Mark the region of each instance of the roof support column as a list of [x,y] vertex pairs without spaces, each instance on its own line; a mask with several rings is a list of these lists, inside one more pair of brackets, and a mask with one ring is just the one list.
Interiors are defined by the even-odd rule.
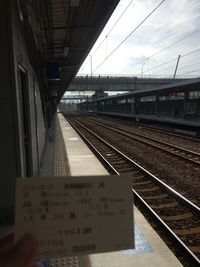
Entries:
[[158,118],[159,114],[159,107],[158,109],[159,105],[159,97],[160,96],[156,95],[155,100],[155,114]]
[[139,114],[140,109],[139,105],[140,107],[140,98],[137,96],[135,96],[135,105],[134,114]]
[[187,116],[187,106],[189,98],[189,92],[188,91],[184,91],[184,107],[183,118],[186,118]]

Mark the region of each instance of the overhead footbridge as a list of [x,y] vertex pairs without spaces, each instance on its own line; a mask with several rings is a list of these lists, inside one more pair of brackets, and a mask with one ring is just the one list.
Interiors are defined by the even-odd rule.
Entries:
[[70,84],[67,90],[68,91],[96,91],[100,90],[109,91],[131,91],[139,89],[146,89],[158,87],[162,86],[176,82],[186,80],[186,78],[179,79],[165,78],[148,78],[144,77],[142,78],[133,76],[103,75],[96,75],[88,76],[90,75],[82,76],[79,75],[74,78]]

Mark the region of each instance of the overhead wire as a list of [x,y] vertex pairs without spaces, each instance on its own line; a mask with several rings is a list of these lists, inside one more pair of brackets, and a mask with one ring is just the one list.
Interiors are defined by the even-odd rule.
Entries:
[[196,63],[194,62],[198,60],[199,63],[200,57],[197,57],[193,58],[189,57],[188,61],[187,58],[184,58],[180,61],[183,61],[181,63],[185,65],[186,64],[190,63],[191,62]]
[[124,38],[122,42],[114,48],[108,56],[95,68],[93,72],[94,72],[102,65],[103,65],[106,60],[114,54],[112,53],[115,53],[119,48],[139,27],[154,13],[166,0],[162,0],[147,16],[129,33],[126,37],[127,38]]
[[[125,8],[121,14],[113,25],[109,31],[106,35],[105,37],[98,46],[92,54],[92,56],[94,56],[96,52],[97,52],[104,42],[115,27],[122,17],[126,11],[130,6],[132,4],[133,0],[131,0]],[[86,64],[81,68],[85,68],[85,67],[90,61],[89,59]]]
[[96,53],[103,43],[107,38],[112,31],[115,27],[124,14],[131,4],[132,4],[133,0],[131,0],[122,13],[114,24],[106,35],[105,37],[97,48],[92,54],[93,57],[95,53]]
[[[161,69],[156,72],[151,73],[150,75],[157,75],[157,73],[164,72],[168,71],[166,70],[174,71],[175,65],[173,69],[172,67],[173,66],[170,66],[164,69]],[[186,68],[189,68],[194,67],[199,65],[199,63],[195,64],[191,64],[183,67],[179,67],[177,71],[178,74],[181,70],[181,72]],[[189,72],[187,72],[185,73],[180,73],[180,75],[184,75],[185,74]],[[200,67],[199,70],[200,72]],[[192,70],[191,73],[193,72]]]
[[188,72],[181,74],[183,75],[193,73],[199,71],[200,73],[200,68],[197,69],[189,72]]
[[150,56],[149,55],[149,59],[162,52],[166,50],[176,44],[186,39],[192,35],[198,33],[196,32],[200,32],[200,29],[199,29],[195,31],[176,41],[167,46],[160,50]]
[[200,67],[200,62],[197,62],[192,64],[181,66],[179,66],[178,70],[181,70],[187,68],[193,67],[199,65]]
[[[160,67],[164,65],[168,65],[167,64],[172,62],[178,59],[176,58],[178,57],[175,58],[168,61],[164,62],[161,64],[155,66],[150,69],[143,71],[143,73],[148,72],[152,70]],[[181,55],[180,59],[181,57],[181,59],[194,53],[200,51],[200,47],[199,49],[196,49],[187,53],[183,55]]]
[[[173,70],[174,71],[175,66],[171,67],[173,66],[168,66],[167,68],[161,69],[156,72],[151,73],[151,75],[156,75],[157,73],[164,72],[167,70]],[[181,71],[185,69],[186,68],[194,67],[199,65],[199,62],[198,64],[194,64],[182,67],[179,67],[177,70],[177,74],[181,69]]]
[[200,48],[197,49],[192,51],[185,54],[181,56],[182,58],[189,55],[194,53],[200,51]]
[[[174,71],[175,65],[173,69],[172,66],[170,66],[164,69],[161,69],[156,72],[151,73],[150,75],[156,75],[154,76],[158,75],[158,73],[162,72],[166,72],[167,70],[175,72]],[[179,75],[178,73],[186,68],[194,67],[200,64],[198,63],[199,64],[194,64],[193,66],[193,64],[188,66],[180,67],[179,67],[177,71],[177,75]],[[180,75],[186,75],[184,74],[189,73],[191,72],[187,72],[185,73],[180,73]],[[199,70],[200,72],[200,67]],[[191,73],[193,72],[192,70]]]
[[151,68],[152,69],[150,69],[143,71],[143,73],[148,72],[152,70],[160,67],[161,66],[165,65],[169,63],[177,60],[177,57],[173,59],[165,62],[161,64]]
[[154,73],[148,74],[152,76],[152,75],[156,75],[154,76],[158,75],[158,73],[162,72],[166,72],[167,70],[171,70],[172,68],[170,67],[172,66],[168,67],[164,69],[159,70],[156,72],[152,72]]
[[[178,43],[186,39],[192,35],[198,33],[196,32],[200,32],[200,29],[199,29],[195,31],[176,41],[167,46],[156,52],[148,57],[147,58],[149,59],[162,52],[173,46]],[[120,73],[122,73],[134,67],[135,66],[144,62],[144,60],[142,60],[136,63],[136,64],[132,66],[127,68]]]

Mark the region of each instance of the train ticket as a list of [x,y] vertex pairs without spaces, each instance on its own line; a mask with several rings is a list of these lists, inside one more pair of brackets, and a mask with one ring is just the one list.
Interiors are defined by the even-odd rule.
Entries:
[[38,257],[58,257],[78,255],[129,249],[134,247],[133,210],[133,194],[131,188],[131,177],[126,175],[119,176],[58,177],[46,177],[18,178],[16,188],[15,236],[17,240],[28,232],[34,235],[38,244]]

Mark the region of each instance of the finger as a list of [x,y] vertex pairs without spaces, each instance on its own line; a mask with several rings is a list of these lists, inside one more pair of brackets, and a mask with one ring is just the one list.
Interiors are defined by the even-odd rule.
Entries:
[[14,243],[14,234],[15,233],[11,232],[10,233],[6,235],[2,238],[0,238],[0,247],[1,251],[4,249],[8,248],[8,247]]
[[12,266],[19,267],[26,267],[30,265],[34,257],[36,250],[36,246],[37,248],[36,242],[33,237],[29,234],[26,234],[9,252],[4,255],[4,265],[1,266],[10,267],[14,267]]

